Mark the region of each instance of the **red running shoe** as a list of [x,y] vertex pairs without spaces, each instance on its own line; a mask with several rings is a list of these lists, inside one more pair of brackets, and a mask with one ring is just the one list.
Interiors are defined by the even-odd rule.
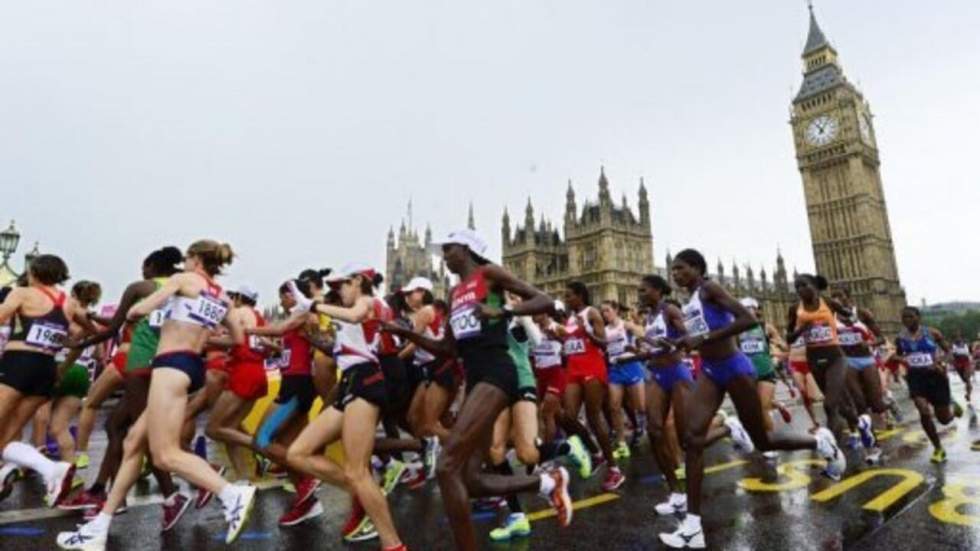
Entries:
[[95,508],[101,508],[107,498],[105,491],[94,493],[88,490],[84,490],[71,498],[67,499],[58,505],[58,509],[67,511],[78,510],[83,510]]
[[163,503],[163,509],[164,513],[161,532],[166,532],[173,528],[184,514],[189,507],[191,502],[189,497],[178,491]]
[[[214,495],[212,492],[202,488],[198,488],[195,503],[195,509],[203,509],[212,499]],[[212,463],[210,467],[216,471],[218,475],[223,477],[226,471],[226,467],[217,465]]]
[[311,477],[308,477],[301,479],[296,488],[296,503],[301,504],[307,502],[313,497],[316,491],[320,487],[321,483],[319,479]]
[[602,489],[605,491],[612,491],[617,489],[625,482],[626,478],[618,468],[610,468],[607,472],[606,478],[602,484]]
[[356,497],[352,497],[351,513],[348,519],[342,529],[342,535],[347,538],[358,532],[369,519],[362,505]]
[[569,477],[567,470],[563,467],[551,470],[543,476],[550,476],[554,481],[554,487],[548,497],[552,506],[556,512],[560,527],[566,527],[570,525],[573,515],[573,505],[568,491]]
[[323,514],[324,510],[319,500],[315,499],[300,500],[298,499],[293,502],[291,509],[284,514],[279,520],[279,526],[292,526],[297,525],[309,519],[315,518]]

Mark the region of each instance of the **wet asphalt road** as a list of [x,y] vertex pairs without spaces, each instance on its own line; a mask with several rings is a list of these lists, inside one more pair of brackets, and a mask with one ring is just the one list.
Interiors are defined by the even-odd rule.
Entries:
[[[859,452],[848,452],[849,468],[844,481],[836,484],[820,476],[815,454],[804,452],[782,455],[778,467],[757,456],[741,457],[724,440],[707,452],[706,463],[710,468],[705,480],[704,521],[709,549],[726,550],[980,550],[980,452],[970,452],[970,440],[980,438],[980,429],[970,427],[966,416],[944,437],[950,461],[937,467],[929,462],[931,447],[923,439],[916,415],[905,397],[902,401],[906,419],[902,425],[882,436],[886,462],[874,469],[861,464]],[[176,528],[163,536],[159,535],[160,508],[150,483],[142,482],[129,500],[142,503],[114,520],[108,549],[172,550],[237,549],[243,551],[275,549],[378,549],[377,541],[353,545],[342,544],[338,534],[347,512],[347,499],[331,488],[322,488],[318,495],[327,512],[322,517],[300,526],[280,529],[276,522],[292,497],[278,486],[262,491],[252,521],[238,542],[229,547],[223,543],[224,524],[216,501],[201,511],[191,508]],[[532,536],[504,544],[484,543],[485,550],[567,549],[644,550],[663,549],[656,533],[674,529],[677,520],[655,516],[651,508],[668,493],[645,445],[622,465],[629,481],[618,491],[609,495],[600,490],[600,476],[589,480],[573,479],[573,498],[578,502],[572,527],[560,531],[540,497],[524,496],[525,509],[535,512]],[[19,481],[13,495],[0,505],[0,549],[7,551],[53,549],[55,534],[80,522],[79,517],[41,508],[41,483],[35,480]],[[429,550],[453,549],[452,538],[434,482],[417,492],[398,487],[389,501],[401,535],[412,549]],[[504,513],[475,513],[478,530],[486,534]],[[92,442],[93,462],[101,456],[104,434],[95,434]],[[794,409],[794,426],[803,427],[805,414]],[[81,473],[88,481],[95,476],[95,465]],[[961,386],[954,383],[954,396],[962,397]]]

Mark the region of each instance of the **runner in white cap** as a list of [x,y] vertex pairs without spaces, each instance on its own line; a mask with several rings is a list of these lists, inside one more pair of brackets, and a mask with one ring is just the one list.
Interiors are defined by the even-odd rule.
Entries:
[[[484,472],[481,465],[491,443],[494,424],[499,414],[519,399],[517,368],[509,352],[509,318],[550,312],[554,305],[551,298],[487,259],[487,244],[472,229],[454,231],[440,242],[446,267],[461,279],[451,294],[451,311],[445,338],[439,342],[392,324],[386,325],[387,330],[441,355],[458,354],[463,362],[466,378],[466,397],[439,459],[437,473],[445,507],[458,549],[472,550],[479,548],[468,502],[470,497],[500,496],[537,490],[555,506],[560,526],[568,526],[572,517],[571,500],[567,490],[569,478],[567,471],[561,467],[537,476],[519,475],[509,476]],[[518,305],[505,305],[504,291],[509,291],[523,299]]]
[[[384,551],[405,550],[397,533],[386,500],[371,472],[370,461],[373,450],[376,428],[387,400],[385,381],[377,355],[384,345],[381,333],[381,322],[392,317],[386,303],[374,297],[374,288],[381,283],[382,277],[366,265],[350,264],[330,276],[326,282],[338,286],[343,306],[314,303],[294,291],[298,301],[297,308],[328,315],[337,327],[335,357],[342,374],[336,400],[328,406],[300,434],[288,449],[287,458],[290,467],[305,472],[333,485],[346,489],[356,496],[355,507],[360,504],[376,528]],[[343,443],[345,462],[342,467],[321,453],[322,449],[339,440]]]

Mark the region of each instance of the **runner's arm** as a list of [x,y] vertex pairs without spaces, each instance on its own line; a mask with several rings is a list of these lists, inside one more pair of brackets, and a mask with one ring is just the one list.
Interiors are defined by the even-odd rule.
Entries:
[[24,289],[19,287],[11,290],[2,304],[0,304],[0,324],[5,324],[19,309],[23,303],[24,293]]
[[270,337],[280,337],[290,331],[300,328],[306,323],[309,318],[309,313],[296,308],[291,314],[290,317],[285,320],[264,326],[260,327],[249,328],[245,330],[245,334]]
[[163,305],[169,298],[179,292],[183,283],[187,281],[188,275],[183,273],[172,276],[158,289],[132,306],[127,312],[126,319],[130,321],[136,321],[148,315],[156,309]]
[[152,283],[147,281],[140,281],[131,284],[125,289],[115,313],[109,320],[106,328],[83,340],[76,345],[79,348],[83,349],[89,346],[107,341],[117,335],[119,331],[125,324],[128,311],[139,299],[150,294],[153,290]]

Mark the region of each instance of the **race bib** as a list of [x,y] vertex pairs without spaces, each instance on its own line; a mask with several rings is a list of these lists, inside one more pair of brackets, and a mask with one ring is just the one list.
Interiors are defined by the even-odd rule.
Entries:
[[167,310],[160,308],[162,309],[157,309],[151,312],[148,317],[148,323],[149,327],[153,329],[160,329],[167,318]]
[[704,317],[699,310],[690,315],[685,317],[684,324],[688,334],[691,336],[702,336],[709,333],[710,329]]
[[585,353],[585,343],[583,339],[569,339],[564,342],[563,348],[565,355],[574,355],[581,354]]
[[617,341],[610,342],[607,347],[607,351],[610,357],[614,358],[622,355],[626,353],[627,343],[625,340],[615,340]]
[[220,301],[205,295],[200,295],[195,303],[194,310],[190,315],[209,327],[215,327],[223,321],[228,311],[228,307]]
[[263,346],[262,341],[260,337],[256,335],[248,335],[248,345],[249,349],[253,350],[258,352],[263,350]]
[[843,331],[839,333],[839,341],[842,346],[856,346],[862,344],[864,340],[861,334],[857,332],[853,331]]
[[765,345],[762,341],[753,339],[749,340],[741,341],[740,346],[741,351],[745,354],[750,355],[760,354],[765,352]]
[[832,342],[833,335],[831,327],[824,325],[816,326],[810,328],[805,337],[806,344],[820,344]]
[[910,354],[905,357],[906,361],[910,367],[917,368],[923,368],[932,367],[934,362],[932,354],[919,352]]
[[456,340],[459,341],[476,337],[480,335],[482,328],[481,320],[476,316],[476,307],[463,308],[453,312],[450,319],[450,323],[451,329]]
[[45,323],[41,321],[36,321],[31,327],[25,340],[26,344],[40,348],[53,349],[58,349],[62,348],[68,336],[67,331],[62,327],[55,325]]

